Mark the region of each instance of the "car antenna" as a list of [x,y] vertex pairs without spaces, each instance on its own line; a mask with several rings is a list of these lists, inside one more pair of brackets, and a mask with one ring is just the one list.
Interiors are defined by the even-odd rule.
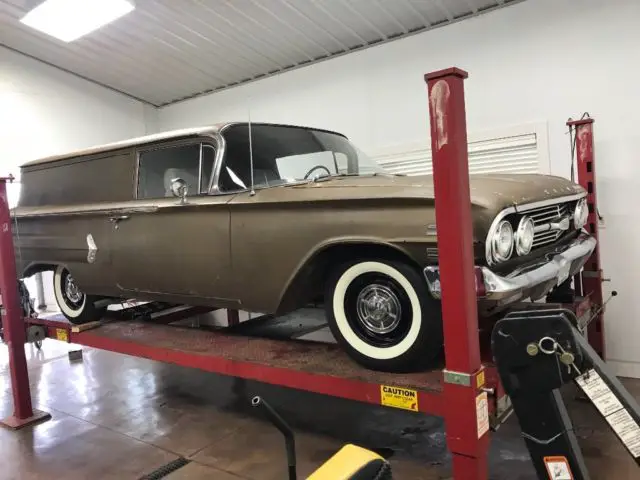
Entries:
[[255,195],[254,182],[253,157],[252,136],[251,115],[250,111],[250,107],[249,105],[248,114],[248,126],[250,157],[250,196]]

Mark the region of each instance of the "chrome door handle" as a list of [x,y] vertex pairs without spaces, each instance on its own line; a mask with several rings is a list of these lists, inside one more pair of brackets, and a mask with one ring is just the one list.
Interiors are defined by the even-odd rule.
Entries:
[[117,215],[119,216],[115,216],[109,217],[109,221],[113,223],[117,223],[123,220],[129,219],[131,217],[128,215]]

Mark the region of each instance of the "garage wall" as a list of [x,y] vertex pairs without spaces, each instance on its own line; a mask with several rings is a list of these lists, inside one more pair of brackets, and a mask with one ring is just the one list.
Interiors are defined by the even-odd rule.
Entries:
[[[4,48],[0,47],[0,175],[12,174],[19,178],[19,165],[34,158],[145,134],[148,124],[155,129],[155,109],[146,107],[141,103]],[[19,191],[19,184],[7,186],[11,205],[15,204]],[[48,303],[52,305],[53,301],[50,276],[45,276],[45,290]],[[33,282],[29,282],[30,293],[34,296],[36,291]]]
[[470,76],[466,83],[467,111],[470,133],[541,122],[547,126],[551,173],[569,176],[569,142],[564,123],[569,116],[576,117],[587,111],[596,119],[599,206],[606,223],[602,235],[604,269],[613,282],[604,285],[621,293],[607,308],[607,345],[610,362],[619,374],[640,377],[640,305],[635,302],[634,287],[640,283],[640,250],[636,245],[640,234],[640,182],[638,154],[639,133],[635,124],[640,106],[637,78],[640,68],[640,31],[637,27],[640,5],[636,0],[531,0],[445,27],[226,91],[160,109],[157,127],[164,129],[217,121],[246,119],[250,107],[252,120],[299,123],[336,129],[346,133],[368,153],[428,141],[427,99],[422,74],[454,65],[469,70]]

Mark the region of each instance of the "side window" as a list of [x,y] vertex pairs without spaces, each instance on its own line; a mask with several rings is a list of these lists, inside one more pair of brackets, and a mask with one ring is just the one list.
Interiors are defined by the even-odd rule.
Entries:
[[338,173],[344,174],[349,173],[349,160],[346,154],[339,152],[335,152],[334,156],[337,168]]
[[200,162],[201,144],[191,144],[173,147],[161,148],[142,152],[139,159],[138,178],[138,189],[137,194],[139,199],[150,198],[172,197],[171,188],[171,180],[175,178],[181,178],[187,183],[189,196],[197,195],[201,193],[207,193],[214,163],[215,151],[211,145],[202,145],[202,166]]

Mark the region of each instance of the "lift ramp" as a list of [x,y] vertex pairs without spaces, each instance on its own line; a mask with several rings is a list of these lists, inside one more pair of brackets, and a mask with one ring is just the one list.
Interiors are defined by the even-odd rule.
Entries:
[[542,309],[512,312],[496,323],[492,333],[492,350],[502,384],[510,399],[533,463],[539,478],[549,480],[590,480],[590,477],[560,390],[564,384],[575,382],[616,435],[636,463],[640,466],[640,408],[638,404],[578,330],[578,320],[572,311],[561,309],[555,310]]

